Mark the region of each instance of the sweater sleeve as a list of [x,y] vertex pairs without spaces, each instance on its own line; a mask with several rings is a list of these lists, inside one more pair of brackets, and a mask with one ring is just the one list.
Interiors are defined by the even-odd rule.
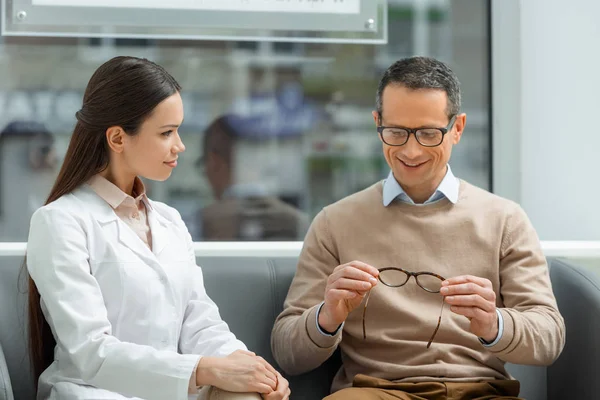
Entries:
[[323,300],[327,280],[334,268],[338,266],[339,262],[335,247],[328,230],[326,213],[324,209],[315,218],[309,229],[300,255],[296,272],[285,301],[283,310],[276,320],[272,331],[271,344],[274,357],[282,369],[292,375],[304,373],[318,367],[332,355],[341,340],[342,334],[342,328],[333,335],[325,335],[319,331],[317,324],[317,314],[320,304]]
[[499,358],[507,362],[532,365],[549,365],[557,359],[565,345],[565,327],[563,318],[560,313],[552,290],[547,263],[537,235],[522,207],[516,206],[507,218],[502,242],[500,258],[500,296],[504,307],[499,309],[505,323],[501,338],[496,345],[487,348]]

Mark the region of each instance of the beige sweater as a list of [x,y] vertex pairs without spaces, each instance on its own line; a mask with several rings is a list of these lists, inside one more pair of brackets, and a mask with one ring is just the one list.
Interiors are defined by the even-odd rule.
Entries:
[[[511,378],[504,368],[504,362],[521,364],[548,365],[559,356],[565,341],[565,328],[551,288],[547,266],[537,235],[523,210],[516,204],[461,181],[458,201],[454,205],[446,199],[432,204],[418,206],[394,201],[388,208],[383,206],[381,182],[325,208],[315,218],[306,237],[296,273],[281,313],[277,319],[272,334],[272,352],[282,369],[293,375],[312,370],[328,359],[339,345],[342,351],[343,365],[333,382],[332,391],[349,386],[357,373],[397,381],[468,381]],[[418,287],[413,278],[404,287],[392,288],[379,284],[372,290],[366,319],[367,341],[362,336],[362,305],[352,312],[335,336],[325,336],[317,330],[316,311],[323,300],[326,280],[336,266],[358,259],[377,268],[395,266],[412,271],[430,271],[446,277],[468,274],[490,279],[497,295],[497,305],[503,317],[504,327],[501,340],[492,347],[484,347],[475,335],[469,332],[469,322],[465,317],[452,313],[446,304],[439,332],[428,350],[426,345],[436,325],[442,301],[441,295],[428,293]]]

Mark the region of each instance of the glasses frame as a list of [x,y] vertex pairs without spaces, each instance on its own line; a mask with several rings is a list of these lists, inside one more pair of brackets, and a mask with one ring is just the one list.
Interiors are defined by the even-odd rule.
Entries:
[[[411,277],[414,277],[418,286],[427,292],[433,294],[440,293],[440,290],[434,291],[426,288],[419,283],[418,276],[427,275],[435,277],[439,279],[443,282],[445,278],[437,274],[428,271],[412,272],[396,267],[387,267],[378,269],[379,272],[378,279],[383,285],[394,288],[398,288],[407,284]],[[396,270],[406,274],[407,278],[404,282],[398,285],[391,285],[385,282],[381,278],[381,273],[390,270]],[[366,297],[363,312],[362,324],[363,332],[363,339],[367,340],[366,329],[366,313],[371,291],[369,291]],[[437,325],[427,345],[427,349],[430,347],[440,327],[444,305],[443,298]]]
[[[449,124],[445,127],[416,128],[410,128],[394,126],[383,126],[381,125],[377,126],[377,131],[379,134],[381,139],[386,145],[393,146],[402,146],[406,144],[409,140],[412,133],[416,140],[421,146],[426,147],[436,147],[442,144],[444,140],[446,134],[451,131],[453,127],[457,117],[457,115],[453,115],[450,119]],[[441,139],[439,143],[434,145],[428,145],[421,143],[417,134],[420,131],[427,129],[435,129],[440,131],[442,135]],[[387,142],[384,138],[383,131],[386,129],[399,129],[407,131],[408,133],[407,137],[405,142],[401,144],[391,144]],[[379,123],[381,123],[382,119],[381,113],[379,113]]]

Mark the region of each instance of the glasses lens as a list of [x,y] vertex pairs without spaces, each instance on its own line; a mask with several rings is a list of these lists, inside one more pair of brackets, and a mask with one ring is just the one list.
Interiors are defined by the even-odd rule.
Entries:
[[407,131],[403,129],[393,128],[385,128],[382,133],[383,139],[387,144],[392,145],[400,145],[405,144],[407,140],[409,135]]
[[418,131],[417,132],[417,138],[420,143],[425,146],[436,146],[441,143],[443,139],[443,135],[441,131],[437,129],[423,129]]
[[408,279],[408,275],[402,271],[395,269],[387,269],[389,270],[380,271],[379,278],[385,285],[395,287],[401,286],[405,284]]
[[418,285],[427,291],[434,293],[439,293],[443,282],[441,279],[435,276],[427,274],[421,274],[416,277]]

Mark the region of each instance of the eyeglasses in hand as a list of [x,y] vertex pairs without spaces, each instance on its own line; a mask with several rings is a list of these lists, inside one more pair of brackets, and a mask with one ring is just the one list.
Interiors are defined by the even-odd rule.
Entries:
[[[379,274],[378,278],[380,282],[386,286],[396,288],[404,286],[408,282],[411,277],[414,277],[417,285],[427,292],[432,293],[440,293],[442,282],[446,279],[441,276],[434,273],[425,271],[419,272],[411,272],[400,268],[392,267],[388,267],[379,269]],[[363,318],[362,322],[363,328],[363,337],[366,341],[366,312],[371,292],[369,291],[366,298],[363,313]],[[444,303],[443,300],[437,325],[426,347],[429,348],[439,329],[441,321]]]

